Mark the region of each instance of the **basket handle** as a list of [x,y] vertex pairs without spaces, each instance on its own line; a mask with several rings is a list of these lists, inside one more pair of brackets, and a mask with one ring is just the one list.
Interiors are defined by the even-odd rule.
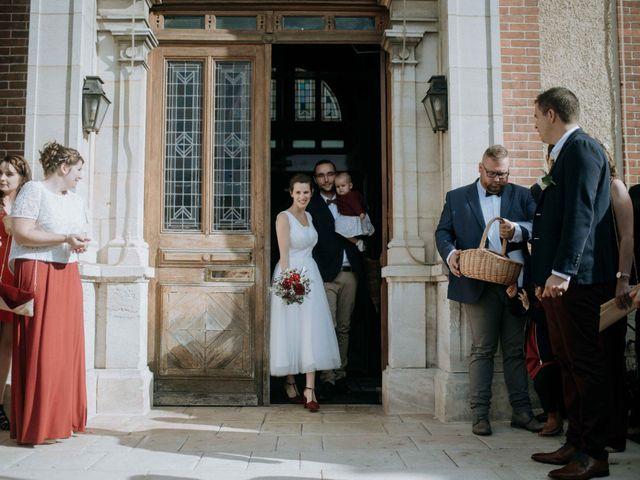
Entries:
[[[496,220],[501,221],[505,220],[501,217],[493,217],[487,224],[484,230],[480,243],[479,248],[482,249],[486,249],[485,247],[489,231],[491,226]],[[505,238],[501,239],[502,243],[501,254],[502,256],[506,256],[507,240]]]

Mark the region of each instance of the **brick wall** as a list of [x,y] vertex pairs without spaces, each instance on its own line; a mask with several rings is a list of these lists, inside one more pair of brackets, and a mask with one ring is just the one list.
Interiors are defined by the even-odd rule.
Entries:
[[622,105],[621,104],[623,135],[623,164],[625,180],[628,185],[640,184],[640,3],[636,0],[618,0],[619,52]]
[[29,12],[30,0],[0,0],[0,157],[9,154],[24,154],[24,136],[26,101]]
[[540,68],[539,13],[537,0],[500,0],[501,59],[502,63],[502,79],[504,126],[504,143],[511,155],[511,181],[529,187],[541,173],[544,157],[543,148],[533,122],[533,109],[534,99],[541,92]]

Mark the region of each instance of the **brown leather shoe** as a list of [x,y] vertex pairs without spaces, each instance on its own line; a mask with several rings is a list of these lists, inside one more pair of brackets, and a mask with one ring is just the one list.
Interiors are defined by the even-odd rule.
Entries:
[[565,465],[571,462],[575,456],[579,451],[577,448],[569,444],[565,444],[556,451],[548,453],[534,453],[531,457],[533,460],[541,463],[556,465]]
[[592,478],[609,476],[609,465],[607,460],[598,460],[586,454],[580,453],[574,457],[574,459],[564,467],[549,472],[548,476],[555,479],[564,480],[587,480]]

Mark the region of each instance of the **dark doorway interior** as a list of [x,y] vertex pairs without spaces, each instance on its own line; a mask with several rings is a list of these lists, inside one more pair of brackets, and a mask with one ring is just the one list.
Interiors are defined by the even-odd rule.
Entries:
[[[382,225],[381,132],[380,47],[371,45],[274,45],[272,58],[271,169],[271,219],[291,204],[287,189],[288,181],[292,174],[299,172],[311,173],[316,162],[321,159],[329,159],[335,163],[338,171],[349,171],[353,177],[354,188],[363,193],[369,208],[369,214],[377,232],[366,240],[366,258],[368,278],[361,282],[351,325],[348,372],[349,392],[334,396],[332,403],[380,403],[381,372],[379,263]],[[282,378],[271,378],[271,403],[285,402]],[[271,259],[272,272],[279,255],[275,230],[272,224]]]

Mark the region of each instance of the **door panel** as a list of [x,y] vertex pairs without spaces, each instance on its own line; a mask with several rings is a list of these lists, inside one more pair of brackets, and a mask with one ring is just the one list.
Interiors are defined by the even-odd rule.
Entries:
[[264,181],[268,165],[266,117],[267,107],[265,46],[197,47],[184,49],[161,47],[153,52],[149,117],[148,161],[146,193],[147,223],[145,234],[150,243],[151,261],[157,270],[150,294],[150,327],[153,345],[154,401],[155,405],[255,405],[263,402],[266,281],[264,226],[269,193]]
[[207,377],[251,377],[253,373],[253,363],[251,341],[253,331],[251,309],[252,286],[245,286],[212,288],[197,286],[162,286],[162,362],[160,375],[169,375]]

